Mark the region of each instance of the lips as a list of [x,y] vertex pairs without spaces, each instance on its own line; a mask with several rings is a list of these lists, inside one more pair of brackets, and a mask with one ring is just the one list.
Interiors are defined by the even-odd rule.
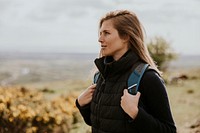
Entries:
[[101,48],[106,48],[108,46],[104,45],[101,45]]

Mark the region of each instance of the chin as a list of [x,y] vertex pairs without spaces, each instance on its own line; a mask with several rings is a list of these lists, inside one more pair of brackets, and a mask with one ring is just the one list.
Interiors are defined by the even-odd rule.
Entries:
[[105,51],[107,50],[102,50],[101,52],[103,57],[104,56],[112,56],[112,53],[110,52]]
[[111,56],[111,54],[107,53],[102,53],[102,56]]

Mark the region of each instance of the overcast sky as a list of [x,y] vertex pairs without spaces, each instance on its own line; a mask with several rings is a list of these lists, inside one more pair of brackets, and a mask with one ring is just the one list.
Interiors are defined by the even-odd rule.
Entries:
[[171,43],[173,49],[180,54],[200,54],[200,0],[0,0],[0,52],[85,52],[94,53],[99,51],[99,44],[97,40],[98,34],[98,22],[101,16],[110,10],[123,9],[128,9],[134,11],[138,16],[146,30],[147,38],[151,38],[155,36],[162,36]]

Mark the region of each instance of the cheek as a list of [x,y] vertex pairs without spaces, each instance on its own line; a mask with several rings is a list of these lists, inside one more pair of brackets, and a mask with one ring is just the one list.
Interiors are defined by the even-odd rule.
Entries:
[[109,47],[113,47],[119,42],[117,40],[119,39],[112,37],[110,37],[107,41]]

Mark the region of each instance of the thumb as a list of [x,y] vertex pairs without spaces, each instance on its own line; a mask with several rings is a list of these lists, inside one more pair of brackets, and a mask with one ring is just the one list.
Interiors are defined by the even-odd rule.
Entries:
[[92,84],[91,87],[93,89],[97,88],[96,87],[96,84]]
[[92,84],[93,87],[96,87],[96,84]]
[[125,88],[123,92],[125,96],[127,93],[128,95],[128,90],[126,89]]
[[139,99],[141,95],[142,94],[138,91],[136,95],[137,98]]

